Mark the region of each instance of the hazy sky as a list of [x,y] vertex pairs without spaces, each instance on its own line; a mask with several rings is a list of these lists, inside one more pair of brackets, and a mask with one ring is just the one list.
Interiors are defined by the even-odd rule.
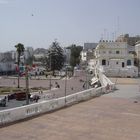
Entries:
[[54,39],[57,39],[61,46],[67,46],[74,43],[78,45],[83,45],[84,42],[97,42],[103,37],[106,39],[113,39],[116,34],[122,34],[129,33],[131,36],[140,34],[140,0],[0,0],[0,53],[9,50],[13,50],[15,45],[20,42],[26,46],[31,46],[35,48],[48,48]]

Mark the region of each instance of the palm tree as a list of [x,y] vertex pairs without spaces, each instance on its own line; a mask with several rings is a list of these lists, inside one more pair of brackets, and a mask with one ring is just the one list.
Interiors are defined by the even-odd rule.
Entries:
[[16,50],[18,55],[17,56],[18,71],[18,89],[20,87],[19,82],[20,72],[19,68],[20,62],[20,57],[22,53],[23,53],[25,49],[23,44],[19,43],[16,45],[15,46]]

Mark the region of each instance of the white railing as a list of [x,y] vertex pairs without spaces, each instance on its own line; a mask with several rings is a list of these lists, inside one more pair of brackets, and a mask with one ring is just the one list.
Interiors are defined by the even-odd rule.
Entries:
[[115,83],[114,83],[103,73],[102,69],[101,69],[97,67],[96,68],[96,72],[95,70],[96,74],[94,75],[96,75],[101,83],[102,86],[107,88],[106,89],[105,91],[103,92],[108,93],[111,91],[115,89]]
[[9,109],[2,111],[0,111],[0,126],[2,126],[8,123],[10,123],[24,119],[44,113],[48,112],[65,107],[65,106],[70,105],[77,103],[81,101],[87,100],[92,98],[100,96],[106,89],[105,87],[101,87],[96,89],[97,88],[90,89],[80,92],[64,97],[59,98],[50,100],[48,101],[44,101],[37,103],[25,106]]

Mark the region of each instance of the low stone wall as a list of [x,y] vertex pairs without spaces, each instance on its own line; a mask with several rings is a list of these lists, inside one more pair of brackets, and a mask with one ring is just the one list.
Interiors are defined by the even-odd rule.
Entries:
[[92,98],[97,97],[104,93],[106,93],[106,87],[102,87],[95,89],[96,88],[86,90],[81,92],[76,93],[68,96],[55,99],[50,100],[48,101],[44,101],[37,103],[25,106],[9,109],[2,111],[0,111],[0,126],[2,126],[9,123],[17,121],[28,118],[34,116],[44,113],[45,113],[58,109],[62,108],[68,105],[71,105],[77,103],[81,101],[84,101]]

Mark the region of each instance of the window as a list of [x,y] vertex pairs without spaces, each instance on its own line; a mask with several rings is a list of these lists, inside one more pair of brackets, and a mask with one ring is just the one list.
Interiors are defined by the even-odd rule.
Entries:
[[122,63],[122,67],[126,66],[125,65],[123,61]]
[[109,54],[113,53],[111,52],[113,51],[109,51]]
[[102,61],[102,65],[106,65],[106,60],[103,59]]
[[106,51],[103,51],[103,54],[106,54]]
[[121,51],[116,51],[116,54],[119,54],[120,52]]
[[118,65],[119,64],[117,60],[116,64]]
[[127,60],[127,66],[130,66],[131,64],[131,60]]

